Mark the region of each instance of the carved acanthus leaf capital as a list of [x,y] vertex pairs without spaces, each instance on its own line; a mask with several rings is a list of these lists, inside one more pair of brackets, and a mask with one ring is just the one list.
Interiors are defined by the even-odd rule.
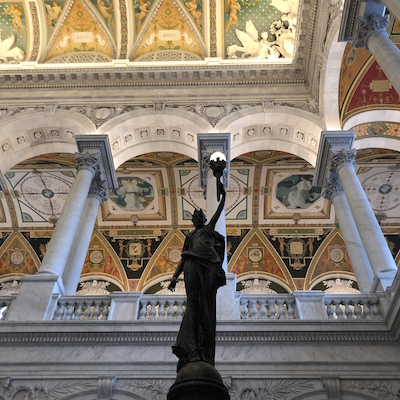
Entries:
[[102,180],[101,181],[100,175],[98,172],[92,181],[89,192],[88,197],[92,197],[97,198],[100,202],[101,203],[108,200],[109,198],[109,189],[108,189],[106,181]]
[[342,185],[338,177],[334,177],[332,178],[325,178],[324,190],[323,191],[322,196],[327,199],[327,200],[332,201],[335,196],[339,195],[344,193]]
[[330,165],[330,171],[336,173],[343,167],[346,166],[350,166],[355,167],[355,163],[356,149],[344,150],[346,149],[336,150],[332,149],[331,151],[332,157]]
[[99,171],[100,160],[100,156],[99,153],[93,154],[88,153],[90,152],[86,152],[82,153],[75,153],[76,163],[76,169],[78,173],[81,169],[86,169],[90,171],[95,175],[97,171]]
[[352,44],[352,48],[365,48],[369,50],[367,45],[368,37],[373,33],[377,31],[381,32],[388,36],[387,28],[390,21],[390,16],[386,15],[379,17],[373,15],[366,17],[359,17],[354,40]]

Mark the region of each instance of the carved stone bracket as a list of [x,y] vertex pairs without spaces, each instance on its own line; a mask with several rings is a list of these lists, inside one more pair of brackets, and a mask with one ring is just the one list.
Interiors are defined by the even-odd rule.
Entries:
[[325,182],[324,189],[322,195],[325,198],[330,201],[336,196],[344,193],[342,185],[338,177],[336,175],[335,177],[329,178],[325,178]]
[[337,150],[331,149],[332,157],[330,165],[330,171],[336,173],[343,167],[346,166],[350,166],[355,167],[355,163],[356,149],[344,150],[345,149]]
[[371,34],[378,31],[388,36],[387,28],[390,21],[390,15],[386,15],[381,17],[371,15],[367,17],[359,17],[354,39],[352,46],[354,48],[365,48],[369,51],[368,44],[368,39]]
[[116,376],[112,378],[103,377],[99,377],[98,381],[98,385],[97,400],[111,400],[113,390],[115,387],[117,381],[117,377]]
[[327,379],[322,379],[323,386],[325,387],[327,394],[328,400],[341,400],[341,389],[340,380],[337,378],[325,378]]

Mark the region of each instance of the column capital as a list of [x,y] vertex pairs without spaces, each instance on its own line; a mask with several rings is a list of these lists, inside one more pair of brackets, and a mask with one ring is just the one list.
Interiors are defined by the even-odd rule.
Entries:
[[390,21],[390,15],[381,16],[370,15],[365,17],[359,17],[352,45],[353,48],[365,48],[369,51],[367,44],[368,38],[372,33],[376,32],[380,32],[388,36],[387,28]]
[[99,152],[93,154],[93,153],[86,152],[80,153],[75,153],[76,163],[76,169],[78,173],[81,169],[85,169],[88,170],[93,173],[93,178],[95,175],[99,170],[100,161]]
[[339,178],[336,175],[335,177],[329,178],[325,178],[325,182],[324,189],[322,195],[325,198],[330,201],[332,201],[335,196],[339,195],[344,194],[344,191],[341,183]]
[[101,180],[99,172],[98,174],[97,172],[91,183],[90,189],[89,191],[88,198],[93,197],[91,198],[96,198],[99,200],[100,204],[109,199],[108,188],[106,182],[107,181]]
[[343,167],[346,166],[350,166],[355,167],[355,163],[356,149],[344,150],[346,149],[337,150],[333,149],[331,150],[332,156],[332,158],[330,164],[330,171],[336,173]]

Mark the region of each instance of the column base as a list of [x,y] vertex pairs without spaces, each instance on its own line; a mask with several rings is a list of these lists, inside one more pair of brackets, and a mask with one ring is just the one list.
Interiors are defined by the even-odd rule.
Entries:
[[386,291],[387,288],[392,285],[397,272],[398,271],[390,271],[388,272],[381,272],[376,274],[374,278],[370,292],[373,293],[378,292],[382,292]]
[[216,302],[217,312],[217,321],[223,321],[240,319],[239,310],[239,304],[235,304],[239,302],[236,293],[236,274],[226,273],[226,285],[219,288],[217,294]]
[[15,300],[13,301],[7,314],[7,321],[36,321],[51,320],[54,315],[59,297],[63,294],[64,290],[61,278],[57,275],[42,273],[21,277],[22,284],[19,292]]
[[299,319],[309,320],[324,319],[328,319],[328,318],[324,302],[325,293],[321,291],[313,290],[308,291],[294,291],[293,294],[296,302],[298,314]]
[[215,368],[211,365],[202,361],[199,361],[188,364],[180,370],[175,382],[171,387],[166,400],[230,400],[230,396],[227,389],[223,383],[221,376]]

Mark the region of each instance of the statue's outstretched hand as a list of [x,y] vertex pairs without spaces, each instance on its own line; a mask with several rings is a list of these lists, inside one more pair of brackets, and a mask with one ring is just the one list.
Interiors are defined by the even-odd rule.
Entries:
[[169,290],[173,292],[175,291],[175,289],[177,282],[177,278],[173,277],[172,276],[171,282],[168,287]]

